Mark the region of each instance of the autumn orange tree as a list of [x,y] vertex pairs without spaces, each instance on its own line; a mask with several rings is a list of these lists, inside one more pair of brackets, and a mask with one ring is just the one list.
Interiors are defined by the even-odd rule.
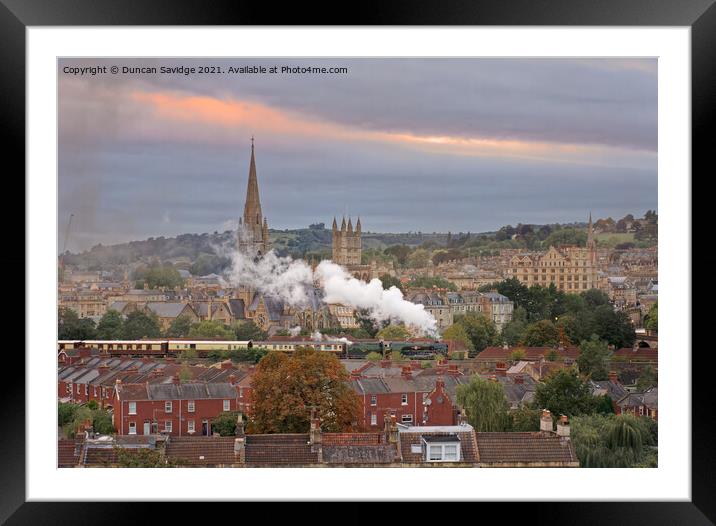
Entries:
[[311,348],[299,348],[291,355],[279,352],[268,353],[258,364],[252,382],[252,417],[247,431],[254,433],[305,433],[309,431],[311,408],[315,408],[322,421],[322,430],[329,432],[349,431],[357,418],[359,402],[357,396],[347,383],[349,376],[337,357],[329,353],[316,351]]

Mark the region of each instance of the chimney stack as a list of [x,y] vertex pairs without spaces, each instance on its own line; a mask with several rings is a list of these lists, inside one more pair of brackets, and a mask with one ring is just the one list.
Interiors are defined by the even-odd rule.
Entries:
[[409,366],[402,366],[401,369],[401,377],[405,379],[410,379],[412,378],[412,374],[411,367]]
[[243,413],[239,412],[237,416],[237,423],[235,429],[235,436],[244,438],[245,434],[244,424],[243,417]]
[[609,371],[608,376],[608,378],[610,382],[615,384],[618,383],[618,376],[617,372],[612,370],[613,371]]
[[540,420],[540,431],[544,433],[553,433],[553,425],[551,413],[549,410],[543,408],[542,413]]
[[390,444],[398,444],[398,437],[399,433],[397,424],[396,417],[391,415],[389,422],[389,426],[390,424],[388,440]]
[[229,384],[233,386],[236,382],[236,376],[235,374],[230,374],[228,377]]
[[563,437],[570,437],[570,430],[568,418],[566,415],[561,415],[557,424],[556,428],[556,432],[558,436]]
[[315,407],[311,409],[310,426],[310,433],[309,433],[311,445],[319,445],[322,443],[321,424],[320,420],[317,415]]
[[459,376],[460,374],[458,367],[456,364],[450,364],[449,366],[448,364],[447,374],[453,376]]
[[391,365],[392,361],[388,358],[389,359],[384,359],[380,361],[380,364],[381,368],[389,368]]
[[506,363],[502,362],[497,362],[495,372],[497,376],[506,376],[507,368],[507,367]]
[[524,378],[522,374],[518,374],[514,376],[514,383],[517,384],[524,384]]
[[172,383],[175,385],[180,385],[181,382],[178,374],[175,374],[172,378]]

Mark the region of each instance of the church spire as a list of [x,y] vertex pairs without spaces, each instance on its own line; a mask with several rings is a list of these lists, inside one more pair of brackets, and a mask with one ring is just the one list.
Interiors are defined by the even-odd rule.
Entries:
[[250,166],[244,213],[244,223],[247,225],[261,225],[263,217],[261,209],[256,169],[254,149],[254,139],[252,135]]

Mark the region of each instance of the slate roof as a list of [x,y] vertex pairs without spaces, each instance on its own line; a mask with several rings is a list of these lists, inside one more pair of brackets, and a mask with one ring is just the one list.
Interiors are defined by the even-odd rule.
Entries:
[[653,387],[643,392],[639,392],[629,393],[616,403],[621,407],[634,407],[642,405],[651,409],[658,409],[658,387]]
[[190,305],[180,302],[147,302],[145,307],[161,318],[175,318],[182,314],[185,309],[191,309]]
[[502,464],[574,463],[578,460],[571,440],[560,437],[555,434],[544,434],[540,432],[477,432],[476,437],[480,458],[480,463],[497,465]]
[[318,452],[312,450],[308,434],[266,434],[264,435],[247,435],[245,445],[245,460],[247,465],[264,466],[296,466],[318,464]]
[[165,453],[168,458],[178,460],[185,465],[221,465],[239,463],[238,455],[234,451],[235,437],[222,437],[204,436],[190,437],[184,436],[182,437],[170,437],[167,441]]
[[243,300],[239,299],[229,299],[228,302],[229,306],[232,316],[236,319],[245,319],[245,305]]
[[620,383],[607,380],[603,381],[598,381],[590,380],[590,384],[592,387],[592,394],[596,396],[602,396],[606,393],[612,401],[616,402],[625,396],[628,392],[624,386]]

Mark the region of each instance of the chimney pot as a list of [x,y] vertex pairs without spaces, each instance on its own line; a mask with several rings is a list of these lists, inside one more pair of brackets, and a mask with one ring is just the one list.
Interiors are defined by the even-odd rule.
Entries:
[[561,415],[558,423],[556,429],[557,435],[561,437],[570,437],[570,430],[568,418],[566,415]]
[[553,430],[553,424],[550,410],[544,409],[543,408],[542,413],[540,420],[540,431],[542,432],[551,433]]

